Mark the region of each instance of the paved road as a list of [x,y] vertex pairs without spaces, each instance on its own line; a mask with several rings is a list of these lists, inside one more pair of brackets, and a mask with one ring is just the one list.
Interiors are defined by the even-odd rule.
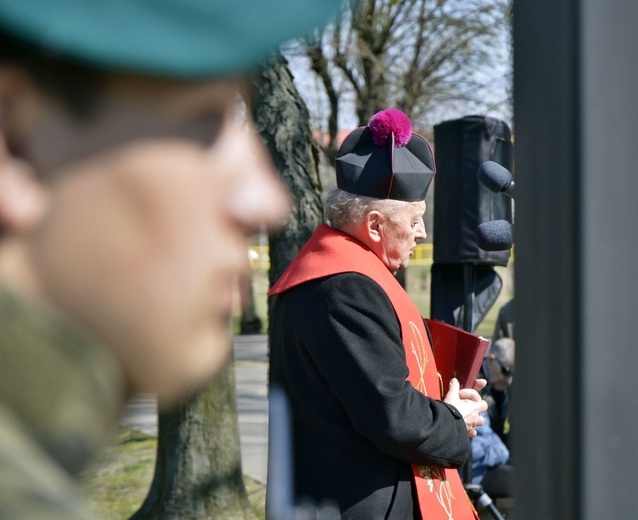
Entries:
[[[234,355],[236,363],[237,399],[243,472],[261,483],[266,483],[268,432],[267,372],[267,337],[263,335],[253,335],[249,336],[236,336],[234,340]],[[137,430],[153,435],[157,435],[157,415],[155,397],[148,395],[142,395],[133,399],[129,405],[122,424]]]

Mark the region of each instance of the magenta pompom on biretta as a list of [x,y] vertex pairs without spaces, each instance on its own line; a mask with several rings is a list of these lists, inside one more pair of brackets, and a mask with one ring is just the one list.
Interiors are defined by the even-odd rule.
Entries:
[[405,147],[412,137],[412,123],[408,116],[400,110],[395,108],[391,108],[379,112],[372,117],[368,126],[372,132],[374,145],[383,146],[387,144],[388,140],[393,133],[394,136],[394,147]]
[[373,198],[401,200],[411,202],[423,200],[435,173],[434,157],[430,146],[426,139],[420,135],[412,132],[412,124],[409,117],[399,109],[391,108],[379,112],[372,117],[368,126],[356,129],[346,137],[336,157],[337,186],[346,192]]

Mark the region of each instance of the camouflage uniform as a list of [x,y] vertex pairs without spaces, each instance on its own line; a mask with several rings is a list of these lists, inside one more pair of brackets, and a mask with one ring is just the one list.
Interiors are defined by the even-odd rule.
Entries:
[[85,508],[76,478],[91,457],[109,436],[117,424],[125,399],[124,378],[107,350],[98,346],[54,311],[37,307],[20,299],[6,290],[0,290],[0,519],[21,519],[36,520],[41,518],[67,520],[93,518]]

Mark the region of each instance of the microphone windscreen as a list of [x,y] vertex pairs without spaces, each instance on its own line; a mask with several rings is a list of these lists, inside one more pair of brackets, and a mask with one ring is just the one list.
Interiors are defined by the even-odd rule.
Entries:
[[512,180],[512,174],[508,169],[493,161],[485,161],[479,168],[478,172],[479,180],[491,191],[496,192],[500,192],[505,190]]
[[495,220],[482,223],[478,226],[476,233],[476,240],[479,247],[485,251],[503,251],[508,250],[512,247],[513,239],[512,225],[507,220]]

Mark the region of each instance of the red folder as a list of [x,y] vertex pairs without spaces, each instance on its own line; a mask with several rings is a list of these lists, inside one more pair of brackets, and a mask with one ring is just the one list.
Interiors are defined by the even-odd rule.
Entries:
[[432,340],[432,346],[437,369],[442,381],[443,395],[447,392],[450,380],[455,376],[459,381],[461,388],[472,388],[477,377],[489,345],[489,340],[438,320],[432,320],[424,319],[426,327],[430,332]]

